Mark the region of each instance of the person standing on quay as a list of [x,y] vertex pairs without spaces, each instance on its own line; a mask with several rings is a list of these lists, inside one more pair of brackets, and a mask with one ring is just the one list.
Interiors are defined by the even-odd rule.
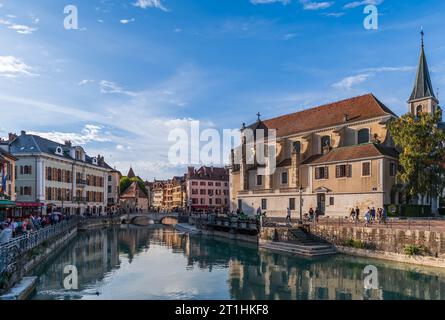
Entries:
[[287,213],[286,222],[291,223],[291,212],[290,208],[287,208]]
[[357,206],[355,210],[355,218],[358,223],[359,220],[360,210],[358,206]]

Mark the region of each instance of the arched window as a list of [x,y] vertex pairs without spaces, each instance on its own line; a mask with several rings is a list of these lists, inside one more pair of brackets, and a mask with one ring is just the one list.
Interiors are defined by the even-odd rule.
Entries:
[[416,115],[417,117],[420,116],[420,115],[423,111],[423,107],[422,105],[418,105],[416,108]]
[[358,131],[358,144],[370,143],[370,130],[368,129],[362,129]]

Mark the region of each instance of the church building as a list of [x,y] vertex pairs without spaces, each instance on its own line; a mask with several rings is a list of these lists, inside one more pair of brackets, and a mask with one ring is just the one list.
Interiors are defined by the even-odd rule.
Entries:
[[[248,214],[254,214],[259,207],[270,217],[285,217],[289,207],[293,217],[299,217],[300,209],[304,213],[317,208],[322,215],[331,216],[347,216],[353,208],[359,207],[362,212],[369,207],[381,208],[386,205],[401,203],[403,197],[397,192],[398,151],[391,137],[388,126],[389,122],[398,117],[394,112],[371,93],[266,120],[261,120],[259,115],[256,122],[241,129],[241,146],[232,151],[232,162],[230,168],[230,198],[232,211],[239,209]],[[247,157],[246,129],[276,129],[276,170],[270,175],[262,175],[261,164],[255,163],[249,164]],[[440,107],[432,85],[425,54],[422,33],[422,49],[414,88],[408,103],[408,110],[413,113],[426,112],[434,112]]]

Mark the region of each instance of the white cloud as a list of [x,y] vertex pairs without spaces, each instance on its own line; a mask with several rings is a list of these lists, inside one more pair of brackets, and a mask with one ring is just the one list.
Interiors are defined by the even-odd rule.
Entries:
[[289,34],[285,34],[283,37],[283,40],[290,40],[296,37],[298,35],[295,33],[287,33]]
[[13,30],[20,34],[30,34],[38,30],[37,28],[33,28],[25,25],[13,24],[9,26],[8,25],[8,30],[9,29]]
[[29,134],[38,135],[42,137],[62,144],[66,141],[71,141],[75,145],[84,145],[91,142],[108,142],[111,140],[103,135],[102,135],[101,131],[104,127],[90,124],[86,124],[80,133],[72,132],[58,132],[54,131],[50,132],[29,132]]
[[309,0],[300,0],[300,2],[303,6],[303,9],[306,10],[319,10],[326,9],[332,6],[334,3],[333,1],[329,1],[317,2]]
[[137,93],[125,90],[117,84],[113,82],[105,80],[101,80],[99,84],[100,89],[101,93],[106,94],[122,94],[130,96],[135,96],[138,94]]
[[384,2],[384,0],[364,0],[360,1],[355,1],[348,3],[345,5],[344,6],[345,9],[352,9],[360,6],[369,5],[378,5]]
[[365,81],[370,77],[373,75],[369,74],[365,73],[366,74],[361,74],[344,78],[338,82],[334,84],[333,85],[334,88],[341,89],[345,89],[350,90],[352,87],[364,82]]
[[13,56],[0,56],[0,75],[8,77],[27,76],[36,76],[38,75],[33,73],[33,69],[25,63],[20,59]]
[[330,17],[338,18],[343,16],[346,14],[343,12],[333,12],[329,13],[326,13],[325,16]]
[[291,2],[291,0],[250,0],[251,3],[255,5],[260,4],[280,3],[284,4],[285,5]]
[[94,80],[86,79],[82,80],[77,84],[80,86],[86,85],[90,83],[94,83]]
[[370,78],[376,76],[376,74],[390,72],[410,72],[416,69],[416,67],[410,66],[403,66],[399,67],[382,67],[368,68],[360,70],[358,75],[350,76],[344,78],[338,82],[331,85],[335,88],[340,89],[346,89],[348,90],[357,85],[364,82]]
[[135,19],[133,18],[131,19],[121,19],[120,22],[122,24],[128,24],[135,21]]
[[[6,15],[6,19],[0,18],[0,25],[4,25],[5,26],[9,29],[13,30],[20,34],[30,34],[38,30],[37,28],[34,28],[27,25],[14,23],[13,20],[17,17],[13,15]],[[39,19],[33,17],[31,21],[35,24],[39,24]]]
[[169,10],[162,4],[161,0],[137,0],[136,3],[133,4],[134,6],[139,7],[143,9],[152,8],[156,8],[166,12]]

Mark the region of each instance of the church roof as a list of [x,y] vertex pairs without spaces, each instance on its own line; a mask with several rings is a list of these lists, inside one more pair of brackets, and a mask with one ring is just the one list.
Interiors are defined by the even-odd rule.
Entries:
[[269,129],[276,129],[277,138],[307,132],[324,128],[342,125],[346,122],[351,123],[380,117],[389,116],[397,117],[398,116],[376,98],[373,94],[366,94],[361,96],[355,97],[294,113],[285,115],[275,118],[258,122],[247,128],[254,128],[259,125],[264,126]]
[[431,80],[427,61],[424,48],[423,39],[422,40],[422,46],[416,78],[412,94],[409,101],[414,101],[419,99],[428,98],[432,97],[435,98],[434,91]]
[[323,155],[316,155],[309,158],[302,163],[304,164],[313,165],[336,162],[347,161],[351,161],[355,160],[385,156],[398,159],[399,154],[394,148],[385,146],[380,144],[369,143],[367,144],[357,145],[337,148],[332,150],[328,153]]

